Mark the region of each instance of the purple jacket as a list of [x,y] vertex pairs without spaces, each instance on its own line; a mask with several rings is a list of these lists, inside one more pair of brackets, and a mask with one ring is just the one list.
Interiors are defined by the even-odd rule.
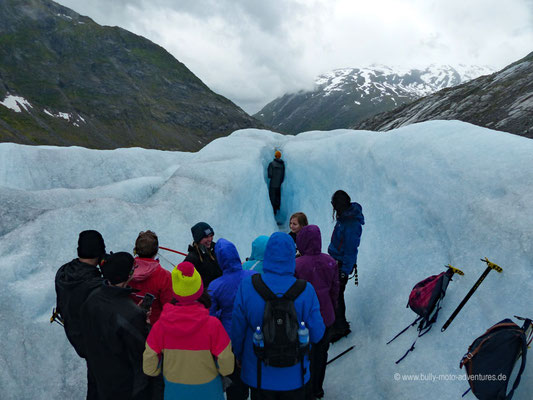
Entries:
[[296,239],[297,248],[303,256],[296,258],[295,276],[300,279],[303,279],[311,283],[315,290],[320,304],[320,311],[325,325],[330,326],[335,322],[335,309],[337,302],[339,291],[339,283],[337,263],[331,256],[321,252],[321,234],[318,226],[314,225],[303,226],[299,232]]

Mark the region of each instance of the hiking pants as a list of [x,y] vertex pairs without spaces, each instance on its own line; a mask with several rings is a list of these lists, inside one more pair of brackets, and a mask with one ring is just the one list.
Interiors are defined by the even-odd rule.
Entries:
[[348,327],[348,324],[346,318],[346,307],[345,303],[344,294],[348,280],[348,275],[344,274],[344,278],[340,276],[339,279],[339,290],[338,305],[335,311],[335,320],[334,327],[341,330]]
[[281,187],[269,187],[269,196],[274,212],[278,211],[280,209],[281,199]]
[[235,363],[234,371],[229,377],[232,382],[230,386],[226,389],[226,394],[227,400],[246,400],[249,395],[249,387],[242,381],[240,377],[241,373],[241,368]]
[[317,343],[312,346],[310,353],[310,367],[312,391],[314,397],[323,397],[324,393],[323,386],[325,375],[328,356],[328,352],[330,345],[330,327],[326,327],[326,329],[323,338]]
[[281,391],[265,390],[263,389],[259,390],[256,388],[251,387],[251,400],[306,400],[312,398],[311,391],[311,383],[310,381],[302,387],[294,390],[285,391]]
[[86,399],[89,400],[98,400],[98,390],[96,384],[96,380],[94,376],[90,370],[89,369],[87,364],[87,394]]

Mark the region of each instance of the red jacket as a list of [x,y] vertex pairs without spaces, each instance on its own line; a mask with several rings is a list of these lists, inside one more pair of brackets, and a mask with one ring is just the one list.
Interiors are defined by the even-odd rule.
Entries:
[[170,272],[162,268],[158,260],[147,258],[136,257],[134,274],[128,285],[139,291],[131,295],[136,303],[140,302],[142,298],[146,293],[152,293],[155,297],[152,306],[150,321],[152,325],[158,320],[162,311],[163,305],[171,301],[172,297],[172,284]]

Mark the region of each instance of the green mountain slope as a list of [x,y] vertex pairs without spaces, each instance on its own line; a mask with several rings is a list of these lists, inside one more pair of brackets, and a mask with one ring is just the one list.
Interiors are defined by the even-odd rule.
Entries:
[[[144,38],[117,27],[100,26],[90,19],[49,0],[1,0],[0,6],[0,141],[6,141],[31,144],[77,145],[93,148],[110,148],[134,146],[165,149],[197,150],[215,138],[227,135],[237,129],[251,127],[262,127],[261,123],[251,117],[229,100],[213,92],[186,67],[161,47]],[[30,104],[22,108],[20,98],[24,99]],[[15,112],[13,104],[18,105],[21,112]]]

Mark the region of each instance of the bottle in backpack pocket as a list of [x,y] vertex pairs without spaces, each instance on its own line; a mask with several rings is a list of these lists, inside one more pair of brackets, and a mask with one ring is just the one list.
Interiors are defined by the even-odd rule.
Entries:
[[264,346],[264,339],[262,331],[260,326],[257,326],[255,331],[253,335],[253,341],[254,347],[261,348],[265,347]]
[[301,347],[303,347],[308,346],[309,342],[309,331],[305,324],[306,323],[302,321],[299,328],[298,333],[299,342]]

